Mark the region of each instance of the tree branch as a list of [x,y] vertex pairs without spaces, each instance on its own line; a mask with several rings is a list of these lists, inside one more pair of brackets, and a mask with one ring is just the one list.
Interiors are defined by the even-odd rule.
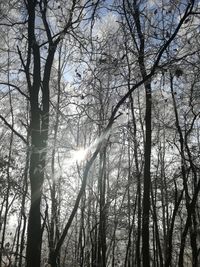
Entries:
[[13,84],[8,83],[0,82],[0,85],[5,85],[15,88],[18,92],[24,96],[29,100],[30,100],[29,96],[27,95],[22,91],[21,90],[19,87]]
[[18,132],[14,129],[12,125],[11,126],[1,114],[0,117],[0,118],[10,130],[14,133],[26,144],[27,144],[27,140]]

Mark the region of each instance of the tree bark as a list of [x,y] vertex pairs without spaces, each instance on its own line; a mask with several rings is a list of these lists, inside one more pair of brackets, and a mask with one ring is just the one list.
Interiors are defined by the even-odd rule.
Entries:
[[[43,184],[44,180],[44,172],[46,161],[47,147],[49,123],[49,85],[51,70],[55,52],[59,39],[49,44],[49,48],[44,68],[43,77],[43,81],[41,78],[41,61],[40,48],[37,42],[35,34],[35,12],[38,2],[29,0],[27,4],[28,16],[28,43],[27,60],[25,69],[30,97],[30,130],[31,144],[30,167],[29,173],[31,194],[31,202],[29,216],[27,235],[27,249],[26,253],[27,267],[40,267],[41,252],[42,234],[40,212],[40,208]],[[31,80],[30,73],[31,59],[33,58],[33,75]],[[42,95],[42,106],[40,109],[39,98],[40,90]]]

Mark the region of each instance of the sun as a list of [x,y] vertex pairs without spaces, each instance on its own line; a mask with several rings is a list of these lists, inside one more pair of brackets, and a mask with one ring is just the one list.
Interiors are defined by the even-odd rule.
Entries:
[[74,161],[78,163],[80,163],[86,159],[88,153],[88,149],[80,148],[71,152],[72,161]]

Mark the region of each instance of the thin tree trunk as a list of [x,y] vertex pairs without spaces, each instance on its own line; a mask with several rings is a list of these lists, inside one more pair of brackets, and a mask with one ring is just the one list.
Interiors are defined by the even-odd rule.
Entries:
[[100,204],[100,208],[99,206],[100,212],[99,224],[98,243],[98,257],[97,261],[98,265],[96,266],[106,267],[106,217],[105,194],[106,184],[105,186],[106,180],[105,168],[106,152],[106,148],[104,148],[103,151],[100,152],[100,159],[99,163],[100,167],[99,180],[99,184]]
[[144,179],[143,198],[142,209],[143,207],[142,226],[142,249],[143,263],[143,267],[150,267],[150,257],[149,230],[149,224],[150,202],[150,197],[151,179],[151,175],[150,171],[151,167],[151,146],[152,140],[151,125],[151,121],[152,113],[151,115],[152,106],[151,85],[152,84],[148,83],[145,85],[146,101],[145,122],[145,132],[144,165]]
[[[158,255],[159,255],[159,265],[157,266],[163,267],[163,259],[161,245],[160,243],[159,230],[157,217],[156,210],[156,204],[157,200],[156,197],[154,201],[154,199],[153,190],[151,186],[151,193],[152,203],[152,207],[153,211],[152,209],[154,223],[155,233],[156,250],[156,251],[153,252],[157,254]],[[156,257],[158,258],[158,256]]]
[[[59,52],[58,68],[57,75],[57,90],[58,90],[57,94],[56,115],[54,130],[53,144],[53,148],[51,156],[51,177],[52,185],[50,186],[51,198],[51,218],[49,234],[49,258],[48,262],[50,263],[52,261],[51,258],[53,255],[56,244],[59,238],[58,219],[58,211],[59,207],[58,206],[58,202],[56,198],[56,189],[55,168],[55,162],[56,150],[57,138],[59,123],[60,102],[61,86],[61,57],[62,47],[61,45]],[[59,255],[58,257],[58,267],[60,266]]]
[[[141,265],[141,258],[140,253],[141,247],[140,249],[141,239],[141,217],[142,213],[141,208],[141,173],[139,169],[138,147],[137,136],[137,128],[135,115],[134,110],[134,104],[132,95],[130,95],[131,112],[133,125],[134,149],[134,156],[136,172],[137,180],[137,210],[138,214],[137,229],[136,250],[136,261],[137,267],[140,267]],[[130,91],[130,86],[129,89]]]
[[180,204],[183,196],[183,189],[181,192],[179,196],[178,197],[178,192],[176,184],[176,182],[174,182],[175,184],[175,205],[172,216],[171,221],[170,227],[169,229],[168,236],[167,234],[168,239],[166,251],[166,256],[165,267],[169,267],[171,266],[172,254],[173,244],[172,246],[173,237],[173,233],[175,222],[176,217],[178,210]]
[[[7,223],[9,208],[9,201],[11,185],[10,174],[10,168],[12,156],[13,137],[13,131],[11,131],[10,141],[9,145],[8,160],[6,171],[7,187],[5,201],[5,209],[3,223],[2,236],[1,240],[0,255],[0,267],[2,267],[2,257],[4,249],[4,244],[6,231]],[[9,102],[11,115],[12,123],[12,129],[14,125],[14,118],[12,102],[10,86],[9,87]],[[7,66],[8,70],[7,76],[8,84],[10,84],[10,54],[8,49],[8,64]]]

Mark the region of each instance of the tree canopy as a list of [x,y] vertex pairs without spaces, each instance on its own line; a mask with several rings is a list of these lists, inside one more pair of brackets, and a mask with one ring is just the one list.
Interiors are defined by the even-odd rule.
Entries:
[[160,1],[154,0],[69,0],[10,0],[5,3],[0,0],[0,57],[0,185],[1,191],[0,204],[0,267],[8,266],[23,267],[58,267],[71,266],[112,267],[116,266],[135,267],[162,267],[189,266],[198,267],[200,263],[200,211],[199,207],[200,175],[200,90],[200,36],[200,6],[197,0]]

